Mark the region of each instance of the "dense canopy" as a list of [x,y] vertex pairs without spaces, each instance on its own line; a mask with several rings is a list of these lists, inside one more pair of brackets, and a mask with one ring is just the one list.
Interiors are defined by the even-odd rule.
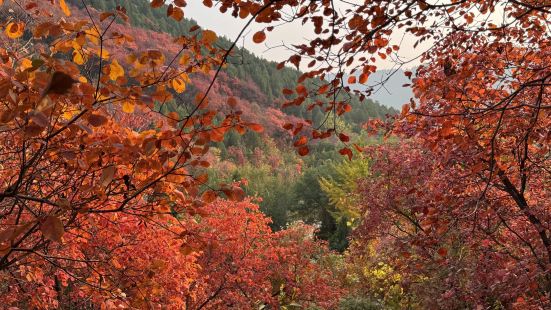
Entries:
[[[490,308],[545,309],[551,307],[551,90],[551,4],[544,0],[360,1],[321,0],[204,0],[203,5],[248,21],[242,34],[253,22],[263,27],[248,38],[252,44],[264,44],[282,24],[298,21],[314,30],[301,44],[286,45],[290,56],[278,65],[264,62],[239,69],[238,37],[229,41],[184,19],[187,1],[152,0],[143,27],[183,25],[169,34],[154,35],[134,27],[136,7],[113,6],[113,1],[1,1],[0,87],[0,303],[14,309],[46,308],[225,309],[319,309],[396,308],[435,309]],[[385,81],[370,80],[381,60],[392,62],[397,73],[417,58],[419,67],[405,71],[414,95],[398,114],[383,116],[385,111],[366,98]],[[401,57],[403,35],[415,41],[419,57]],[[264,66],[264,75],[250,70]]]

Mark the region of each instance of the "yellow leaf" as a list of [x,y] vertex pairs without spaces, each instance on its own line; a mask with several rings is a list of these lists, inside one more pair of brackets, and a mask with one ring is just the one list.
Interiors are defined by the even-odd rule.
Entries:
[[134,111],[135,106],[132,102],[126,101],[122,104],[122,111],[126,113],[133,113]]
[[172,81],[172,86],[175,91],[179,93],[181,93],[185,91],[186,87],[185,82],[178,78],[174,78]]
[[184,82],[189,84],[190,82],[191,84],[191,81],[188,75],[184,73],[183,72],[180,76],[180,77]]
[[79,65],[83,65],[85,62],[84,58],[80,52],[76,50],[74,50],[73,53],[73,62]]
[[85,31],[86,37],[93,43],[97,45],[99,44],[99,39],[100,35],[99,34],[95,29],[96,28],[91,28],[86,30]]
[[81,75],[78,79],[79,82],[82,83],[87,83],[88,81],[86,77],[82,76]]
[[21,62],[21,66],[23,69],[24,70],[32,67],[33,65],[32,66],[32,61],[30,59],[26,58],[24,58]]
[[66,16],[70,16],[71,14],[71,13],[66,3],[65,4],[65,0],[60,0],[60,6],[63,12]]
[[119,77],[123,77],[124,75],[124,70],[117,60],[114,60],[110,65],[110,71],[109,75],[110,79],[114,81],[118,79]]
[[110,54],[109,53],[104,47],[102,50],[101,48],[101,56],[100,53],[100,49],[97,50],[97,54],[99,57],[100,55],[102,59],[108,59]]
[[5,30],[6,35],[11,39],[16,39],[22,36],[23,35],[25,26],[24,23],[16,22],[12,22],[7,25],[7,26]]
[[73,118],[73,116],[74,116],[80,112],[79,110],[67,110],[69,111],[65,111],[62,115],[65,120],[69,120]]
[[189,65],[190,58],[191,57],[187,54],[184,54],[180,59],[179,63],[181,64],[179,65],[186,66],[188,63]]

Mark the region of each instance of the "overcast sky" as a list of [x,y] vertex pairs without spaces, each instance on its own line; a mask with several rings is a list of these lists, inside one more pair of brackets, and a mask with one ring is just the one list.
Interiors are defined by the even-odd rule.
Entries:
[[[260,25],[253,23],[250,28],[246,31],[244,39],[240,40],[238,46],[243,46],[257,55],[267,59],[279,62],[285,60],[290,56],[290,52],[281,46],[283,41],[287,44],[304,43],[305,39],[312,38],[314,34],[312,28],[309,23],[305,27],[299,22],[295,22],[281,26],[277,28],[272,32],[267,34],[267,40],[261,44],[256,44],[252,42],[252,35],[257,31],[262,29],[266,24]],[[200,0],[190,0],[185,9],[185,17],[196,20],[201,27],[215,31],[218,34],[224,36],[233,41],[249,19],[233,18],[229,12],[223,14],[216,8],[206,8]],[[429,45],[423,44],[420,48],[414,49],[413,46],[414,40],[410,37],[403,37],[402,47],[398,54],[408,60],[415,57],[421,53],[421,48],[425,48]],[[393,63],[387,60],[376,64],[381,68],[391,68]],[[393,39],[398,40],[402,40],[402,35],[397,33]],[[417,66],[419,62],[415,61],[406,67]]]

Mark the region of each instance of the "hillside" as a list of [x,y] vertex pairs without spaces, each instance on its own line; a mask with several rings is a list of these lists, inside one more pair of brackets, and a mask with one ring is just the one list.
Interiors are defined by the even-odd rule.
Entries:
[[[323,112],[317,108],[307,112],[305,105],[283,109],[281,105],[286,100],[282,94],[282,88],[293,88],[301,72],[287,67],[277,71],[275,63],[256,56],[245,49],[236,49],[227,66],[222,72],[209,95],[209,104],[221,110],[226,109],[226,99],[230,96],[237,98],[237,108],[243,112],[243,119],[264,125],[264,133],[248,132],[242,136],[233,131],[229,132],[223,141],[212,145],[210,159],[215,169],[208,169],[209,184],[213,186],[223,182],[242,181],[246,194],[257,199],[262,211],[272,219],[271,227],[277,231],[296,221],[302,221],[316,225],[319,229],[318,236],[329,241],[333,249],[344,250],[347,246],[346,236],[349,230],[346,216],[337,211],[318,181],[323,178],[329,180],[337,176],[343,157],[337,152],[342,146],[339,142],[332,140],[312,145],[308,158],[299,157],[291,146],[289,134],[281,128],[283,124],[305,118],[312,119],[315,125],[320,125],[325,117]],[[160,9],[151,9],[146,0],[90,0],[91,10],[112,10],[119,4],[126,8],[131,25],[113,24],[115,31],[123,32],[134,38],[132,49],[144,50],[161,48],[171,54],[176,54],[180,47],[173,42],[172,36],[186,34],[196,22],[189,19],[178,22],[164,17],[165,11]],[[370,100],[360,103],[358,99],[353,97],[350,102],[354,113],[348,113],[339,119],[338,126],[351,133],[352,142],[362,145],[372,142],[362,132],[362,124],[371,118],[382,118],[397,111]],[[195,75],[180,99],[191,102],[198,91],[204,91],[213,75]],[[110,46],[113,56],[122,60],[129,51],[129,47]],[[174,102],[163,104],[163,112],[178,111],[185,109]],[[81,0],[67,1],[81,10],[75,10],[74,14],[85,16]],[[219,38],[217,44],[222,47],[230,46],[230,41],[225,38]]]
[[[297,79],[301,73],[291,68],[286,67],[281,70],[276,70],[276,63],[257,56],[243,48],[236,48],[229,60],[228,66],[224,71],[227,75],[226,79],[217,83],[222,90],[225,84],[234,89],[241,90],[237,96],[263,108],[270,107],[280,110],[280,105],[283,101],[282,94],[282,88],[294,88]],[[186,34],[192,26],[198,23],[192,19],[185,19],[180,22],[164,18],[165,11],[160,9],[151,9],[146,0],[91,0],[86,2],[99,11],[112,10],[118,5],[125,7],[132,26],[131,32],[138,35],[136,39],[139,48],[155,48],[162,45],[164,49],[170,45],[168,35],[174,36]],[[358,124],[365,122],[368,118],[379,117],[395,113],[395,111],[373,101],[367,101],[361,104],[355,98],[351,101],[355,112],[345,116],[345,120]],[[321,113],[315,109],[309,112],[304,108],[291,108],[281,111],[286,114],[299,117],[314,118]],[[218,41],[219,47],[228,47],[231,43],[227,38],[221,37]],[[68,2],[79,8],[83,7],[82,2],[78,0],[69,0]],[[231,83],[238,83],[239,87],[233,87]],[[247,83],[246,92],[242,87]]]

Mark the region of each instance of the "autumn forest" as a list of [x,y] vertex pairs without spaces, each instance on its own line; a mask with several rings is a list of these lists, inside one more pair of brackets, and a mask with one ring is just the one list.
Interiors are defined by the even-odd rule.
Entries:
[[[358,310],[401,309],[551,309],[551,2],[545,0],[15,0],[0,0],[0,309],[256,309],[260,310],[327,309]],[[217,29],[205,27],[205,13],[225,17]],[[237,29],[236,36],[220,33],[222,28]]]

